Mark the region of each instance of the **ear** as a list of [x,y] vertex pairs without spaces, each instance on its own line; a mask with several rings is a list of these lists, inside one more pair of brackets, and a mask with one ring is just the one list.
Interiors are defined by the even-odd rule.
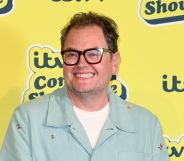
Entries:
[[115,75],[117,74],[118,65],[120,57],[120,56],[119,52],[116,52],[112,54],[112,74]]

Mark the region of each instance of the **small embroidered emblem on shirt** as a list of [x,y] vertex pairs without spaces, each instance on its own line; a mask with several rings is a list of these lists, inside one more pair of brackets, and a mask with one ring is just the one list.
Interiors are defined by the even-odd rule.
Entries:
[[19,123],[18,125],[17,123],[16,127],[18,131],[21,131],[22,128]]
[[127,108],[130,109],[133,107],[130,105],[128,105]]
[[50,135],[51,139],[55,139],[55,134],[54,133]]
[[158,147],[160,150],[161,152],[163,148],[163,145],[160,143],[159,147]]

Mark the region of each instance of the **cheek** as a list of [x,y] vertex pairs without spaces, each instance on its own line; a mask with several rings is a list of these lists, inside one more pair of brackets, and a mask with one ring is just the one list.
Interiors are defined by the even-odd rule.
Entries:
[[103,72],[107,74],[106,75],[110,74],[109,75],[112,73],[113,69],[112,65],[113,67],[112,60],[109,58],[111,57],[106,57],[106,59],[103,63]]
[[70,77],[72,69],[68,68],[70,67],[65,67],[65,65],[63,69],[63,74],[64,78],[66,78]]
[[104,62],[103,69],[100,70],[104,71],[102,73],[102,79],[104,77],[105,78],[106,76],[106,79],[112,78],[111,77],[113,73],[113,71],[112,62],[108,60],[108,62],[107,60],[105,64]]

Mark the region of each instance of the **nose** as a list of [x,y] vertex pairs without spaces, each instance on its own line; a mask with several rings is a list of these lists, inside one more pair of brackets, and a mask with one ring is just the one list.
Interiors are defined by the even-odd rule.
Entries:
[[77,64],[79,66],[88,66],[88,64],[84,57],[85,56],[81,54],[79,58],[79,60]]

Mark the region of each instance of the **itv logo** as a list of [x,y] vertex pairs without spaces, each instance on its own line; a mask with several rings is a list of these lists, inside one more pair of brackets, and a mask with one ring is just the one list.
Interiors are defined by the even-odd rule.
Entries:
[[0,17],[2,15],[6,15],[12,11],[14,7],[14,3],[13,2],[15,1],[11,0],[0,0]]

